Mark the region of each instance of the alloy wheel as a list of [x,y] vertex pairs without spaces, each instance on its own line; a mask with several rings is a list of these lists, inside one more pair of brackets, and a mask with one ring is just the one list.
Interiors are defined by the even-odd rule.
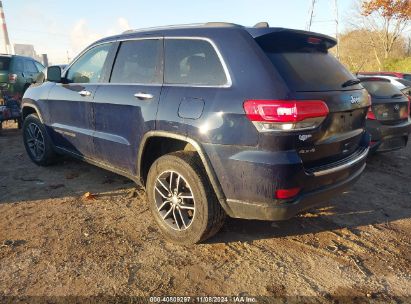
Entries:
[[157,176],[154,192],[155,201],[158,213],[165,223],[173,229],[180,231],[187,229],[192,223],[196,212],[194,195],[193,194],[190,186],[181,174],[174,171],[166,171]]
[[40,129],[38,125],[34,123],[30,123],[26,129],[25,131],[26,135],[26,142],[32,156],[37,160],[41,160],[43,157],[45,153],[45,142],[43,134]]

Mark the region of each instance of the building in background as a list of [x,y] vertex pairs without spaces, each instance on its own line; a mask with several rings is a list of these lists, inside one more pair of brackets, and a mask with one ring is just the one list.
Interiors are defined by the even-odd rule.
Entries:
[[42,55],[37,54],[35,50],[33,45],[27,44],[14,44],[14,51],[16,55],[18,55],[30,57],[40,62],[45,66],[47,67],[48,65],[48,58],[47,54],[40,54]]

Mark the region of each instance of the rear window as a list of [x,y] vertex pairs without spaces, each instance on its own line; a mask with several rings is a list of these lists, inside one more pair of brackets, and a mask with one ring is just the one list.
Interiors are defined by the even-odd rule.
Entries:
[[409,80],[399,78],[398,80],[397,78],[397,81],[404,85],[406,87],[411,87],[411,81]]
[[195,85],[215,86],[226,85],[227,83],[227,78],[219,58],[214,48],[208,41],[196,39],[165,39],[165,83],[170,84]]
[[372,81],[362,80],[362,84],[371,96],[376,97],[384,98],[391,97],[394,95],[398,94],[402,94],[400,90],[393,85],[388,81],[378,81],[374,80]]
[[351,79],[356,79],[333,55],[329,54],[325,45],[310,45],[308,41],[308,36],[296,38],[293,42],[293,37],[279,37],[273,36],[270,38],[260,38],[256,40],[277,70],[289,86],[296,91],[319,91],[346,90],[358,89],[362,87],[356,85],[343,88],[342,84]]
[[4,57],[0,57],[0,70],[7,70],[9,69],[10,59],[11,58]]

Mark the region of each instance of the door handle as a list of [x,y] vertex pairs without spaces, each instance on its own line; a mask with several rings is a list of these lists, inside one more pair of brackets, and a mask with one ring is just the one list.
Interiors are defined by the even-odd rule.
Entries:
[[80,95],[84,97],[91,96],[91,92],[86,90],[83,90],[79,92]]
[[141,92],[134,94],[134,97],[138,98],[136,99],[144,100],[148,100],[153,98],[154,96],[152,94]]

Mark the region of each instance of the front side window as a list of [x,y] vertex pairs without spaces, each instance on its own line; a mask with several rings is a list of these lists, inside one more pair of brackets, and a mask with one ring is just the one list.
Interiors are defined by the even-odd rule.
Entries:
[[214,48],[208,41],[196,39],[165,39],[165,83],[170,84],[196,85],[217,86],[227,84],[227,78],[219,58]]
[[97,46],[89,50],[80,57],[70,68],[67,73],[66,80],[70,83],[98,83],[100,79],[104,65],[108,55],[110,48],[112,44],[110,43]]
[[33,61],[29,60],[25,60],[24,63],[24,70],[29,73],[36,73],[38,72],[36,67]]
[[148,39],[146,40],[139,40],[122,42],[115,61],[110,81],[112,83],[135,83],[146,84],[161,83],[161,42],[157,39]]
[[45,67],[41,64],[37,62],[34,62],[34,63],[36,67],[39,72],[43,71]]

